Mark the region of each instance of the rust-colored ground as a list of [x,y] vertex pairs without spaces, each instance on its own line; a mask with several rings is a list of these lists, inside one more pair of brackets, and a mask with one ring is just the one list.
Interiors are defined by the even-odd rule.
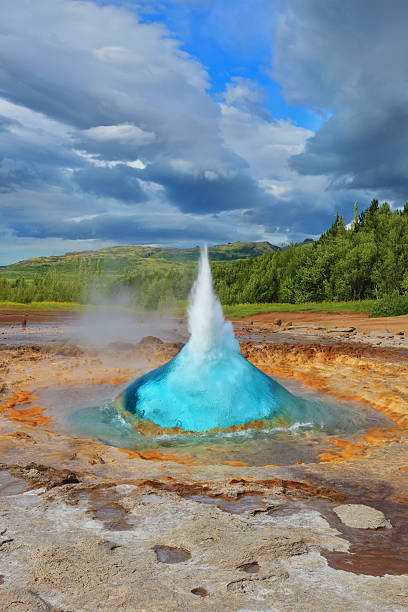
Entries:
[[264,328],[272,327],[276,328],[273,322],[279,318],[282,322],[282,326],[292,323],[292,325],[311,325],[321,326],[326,328],[341,327],[355,327],[357,331],[365,333],[386,329],[393,333],[397,333],[403,331],[408,335],[408,315],[392,317],[376,318],[370,318],[368,314],[362,313],[353,314],[345,313],[334,313],[302,311],[304,312],[274,312],[258,314],[242,318],[241,321],[246,322],[252,321],[254,326]]
[[388,350],[354,346],[339,343],[327,345],[317,344],[292,344],[286,343],[274,344],[245,342],[240,346],[244,356],[255,365],[267,373],[288,378],[295,378],[311,389],[329,394],[342,400],[368,404],[384,413],[400,426],[408,429],[408,357]]
[[[180,348],[180,344],[162,343],[153,339],[134,345],[119,344],[101,351],[83,349],[70,345],[0,346],[0,456],[5,463],[27,462],[38,460],[55,468],[62,466],[88,474],[89,479],[142,477],[178,477],[182,482],[199,478],[207,482],[240,474],[240,477],[262,479],[282,474],[282,468],[271,465],[251,469],[243,462],[228,458],[221,464],[205,464],[188,453],[163,452],[156,449],[135,451],[114,449],[98,442],[61,434],[52,427],[51,419],[36,398],[36,392],[47,387],[112,384],[128,381],[173,357]],[[393,482],[392,499],[403,499],[408,483],[408,356],[395,350],[349,344],[339,341],[328,344],[303,343],[296,338],[297,342],[263,343],[243,342],[241,348],[244,355],[255,365],[269,374],[299,381],[303,385],[342,400],[368,405],[386,414],[395,424],[389,427],[376,427],[355,440],[332,439],[319,455],[320,463],[292,465],[290,477],[295,473],[304,480],[311,482],[319,476],[324,482],[358,482],[361,486],[384,479]],[[327,327],[349,325],[368,331],[373,329],[408,330],[408,317],[374,320],[362,315],[337,315],[318,313],[270,313],[251,317],[253,324],[266,331],[277,317],[297,325],[305,323]],[[37,313],[39,318],[46,320],[49,313]],[[58,313],[61,320],[67,315]]]
[[[387,329],[392,333],[403,331],[408,335],[408,315],[382,318],[370,318],[368,314],[362,313],[355,314],[302,311],[303,312],[273,312],[257,314],[244,317],[239,321],[247,323],[251,320],[255,326],[265,327],[274,326],[274,321],[278,319],[282,320],[283,325],[290,323],[294,325],[315,325],[328,328],[337,327],[354,327],[359,331],[366,333],[373,331]],[[23,318],[27,318],[28,327],[44,324],[53,325],[74,322],[80,317],[79,313],[66,311],[62,312],[42,312],[30,310],[29,305],[26,311],[16,311],[0,310],[0,326],[20,325]]]

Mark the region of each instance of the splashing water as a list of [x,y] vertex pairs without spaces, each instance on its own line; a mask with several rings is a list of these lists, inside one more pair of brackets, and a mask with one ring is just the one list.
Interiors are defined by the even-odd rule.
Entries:
[[198,277],[191,291],[188,318],[190,337],[189,341],[177,356],[169,362],[139,378],[126,388],[116,403],[121,410],[141,421],[149,421],[165,428],[179,428],[189,431],[202,431],[239,425],[261,420],[282,420],[289,424],[297,422],[309,422],[316,419],[316,407],[309,402],[294,396],[247,361],[240,353],[238,341],[234,337],[232,324],[225,321],[220,303],[214,292],[207,248],[201,249]]
[[225,322],[220,302],[214,292],[211,271],[208,256],[208,250],[206,245],[201,251],[198,276],[192,288],[188,313],[188,320],[190,339],[185,349],[193,362],[218,359],[221,355],[230,354],[234,351],[239,353],[239,345],[234,336],[231,322]]

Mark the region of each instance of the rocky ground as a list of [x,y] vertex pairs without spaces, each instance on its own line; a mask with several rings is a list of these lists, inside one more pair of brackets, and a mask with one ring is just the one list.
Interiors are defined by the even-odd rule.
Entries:
[[284,313],[264,313],[244,318],[237,324],[241,330],[252,336],[258,334],[262,337],[269,334],[270,341],[275,334],[281,339],[291,342],[296,341],[300,337],[304,340],[316,340],[320,343],[331,343],[337,341],[390,348],[396,348],[408,351],[408,315],[383,318],[371,318],[365,313],[350,314],[346,313],[316,313],[310,312]]
[[[6,340],[0,346],[0,609],[17,611],[164,610],[363,611],[408,611],[408,359],[402,346],[372,346],[366,341],[357,343],[351,332],[330,332],[319,320],[307,321],[309,328],[280,315],[285,324],[253,319],[236,324],[244,355],[264,371],[342,400],[369,405],[391,418],[390,426],[371,429],[352,441],[334,439],[316,462],[298,465],[249,467],[232,462],[200,464],[152,451],[136,452],[115,448],[61,431],[51,414],[37,398],[46,388],[107,385],[118,386],[175,355],[180,348],[180,330],[173,335],[176,342],[161,342],[157,339],[112,343],[102,349],[64,341],[12,344],[12,327],[4,328]],[[382,328],[393,329],[388,321],[382,320]],[[356,331],[368,338],[373,330]]]

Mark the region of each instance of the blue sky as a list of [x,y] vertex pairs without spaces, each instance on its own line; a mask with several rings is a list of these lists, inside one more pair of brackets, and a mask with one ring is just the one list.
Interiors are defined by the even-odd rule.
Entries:
[[408,109],[408,44],[404,29],[408,14],[408,5],[402,0],[394,0],[392,9],[381,0],[234,0],[98,0],[3,0],[0,42],[0,265],[34,256],[124,244],[149,244],[185,247],[206,242],[212,244],[243,240],[267,240],[276,244],[317,236],[328,227],[337,211],[350,221],[355,200],[363,209],[373,196],[399,207],[408,199],[407,155]]
[[235,0],[231,3],[226,0],[193,0],[189,2],[171,1],[138,3],[107,0],[99,4],[122,6],[139,12],[141,20],[146,23],[164,23],[177,39],[181,41],[184,50],[198,59],[207,69],[210,76],[210,93],[216,99],[225,89],[227,83],[234,77],[241,77],[249,79],[258,84],[264,96],[263,103],[275,119],[291,120],[296,124],[314,130],[319,129],[323,116],[304,106],[288,104],[281,93],[281,88],[272,75],[272,35],[276,14],[273,4],[270,0]]

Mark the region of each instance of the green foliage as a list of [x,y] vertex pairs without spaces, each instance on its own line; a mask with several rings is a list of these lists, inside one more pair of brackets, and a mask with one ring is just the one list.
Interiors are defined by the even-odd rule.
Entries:
[[[400,211],[392,211],[386,202],[381,205],[374,199],[367,209],[358,214],[357,202],[354,209],[354,220],[349,227],[345,226],[343,218],[336,214],[333,224],[317,241],[306,241],[299,245],[292,244],[277,250],[268,243],[235,243],[210,248],[210,253],[215,287],[223,305],[270,304],[273,310],[278,310],[276,304],[304,305],[308,303],[319,303],[321,311],[324,303],[365,303],[375,300],[389,304],[393,303],[392,314],[403,309],[408,291],[408,204]],[[97,303],[102,298],[115,298],[126,293],[126,306],[146,310],[173,308],[186,300],[197,271],[198,247],[191,249],[166,249],[149,247],[127,246],[55,257],[29,260],[0,269],[0,300],[24,303],[49,301],[64,302]]]
[[304,302],[341,301],[378,299],[393,292],[402,295],[408,291],[408,205],[401,211],[392,212],[387,202],[380,206],[377,200],[373,200],[369,207],[359,215],[355,204],[354,221],[349,228],[345,227],[343,219],[336,214],[333,224],[316,242],[289,246],[276,252],[222,266],[218,264],[213,266],[216,290],[225,304],[239,304],[255,302],[286,302],[295,304]]
[[55,268],[50,268],[44,276],[35,275],[32,280],[26,280],[23,276],[13,280],[8,280],[4,278],[0,278],[0,301],[7,301],[21,303],[42,302],[46,301],[61,302],[79,302],[84,301],[83,291],[87,278],[79,275],[71,281],[67,281],[60,277]]
[[401,315],[408,314],[408,293],[400,296],[396,291],[393,294],[385,296],[381,299],[376,302],[373,307],[371,311],[371,317],[380,317],[397,316]]

